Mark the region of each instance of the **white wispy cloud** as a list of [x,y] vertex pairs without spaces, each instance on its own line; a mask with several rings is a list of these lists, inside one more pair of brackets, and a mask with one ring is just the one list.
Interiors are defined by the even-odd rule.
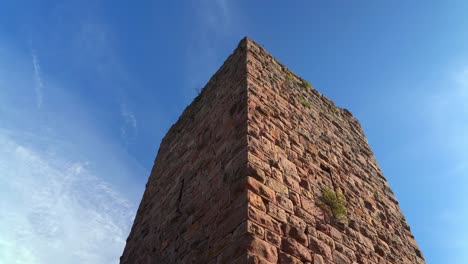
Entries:
[[190,43],[187,53],[187,80],[189,87],[186,89],[190,90],[190,97],[197,89],[201,88],[222,63],[226,57],[227,53],[220,53],[220,48],[226,44],[231,43],[229,46],[233,47],[233,43],[240,40],[236,35],[242,27],[242,19],[239,19],[239,15],[236,9],[234,1],[220,0],[211,1],[209,0],[198,0],[194,2],[193,11],[194,17],[192,18],[194,22],[190,25],[192,34]]
[[82,22],[78,32],[74,38],[73,45],[80,55],[77,59],[84,68],[93,70],[93,75],[97,76],[99,82],[104,85],[113,87],[116,100],[121,102],[118,110],[123,123],[120,127],[120,135],[125,145],[135,138],[137,131],[137,119],[134,113],[127,104],[129,87],[134,87],[137,82],[130,77],[119,55],[115,50],[112,42],[115,36],[112,28],[102,21],[98,19],[89,19]]
[[31,51],[32,62],[34,70],[35,88],[36,100],[38,109],[39,108],[41,108],[43,103],[43,90],[44,84],[41,75],[41,68],[39,62],[39,60],[34,50]]
[[[97,118],[95,110],[114,111],[114,116],[106,120],[117,129],[124,123],[128,132],[137,130],[137,119],[131,109],[124,108],[114,102],[126,102],[126,88],[134,87],[118,55],[113,49],[112,31],[102,23],[73,22],[65,30],[55,32],[52,26],[47,39],[60,39],[60,43],[53,43],[61,49],[59,53],[67,55],[66,63],[72,65],[73,74],[60,76],[84,76],[96,82],[96,87],[107,93],[109,105],[114,105],[113,109],[94,108],[76,94],[80,78],[59,79],[47,72],[41,52],[32,48],[26,53],[16,47],[23,43],[0,41],[0,90],[0,263],[34,264],[65,263],[107,264],[117,263],[122,252],[136,211],[136,204],[144,185],[135,175],[142,175],[146,172],[135,158],[126,153],[119,139],[102,135],[101,119]],[[116,118],[122,118],[123,122],[111,122]],[[63,14],[64,9],[58,8],[57,13]],[[44,40],[35,37],[35,43]]]
[[121,116],[124,122],[124,124],[121,128],[121,136],[122,138],[127,140],[128,138],[126,137],[131,137],[136,136],[137,130],[137,120],[133,112],[129,110],[129,109],[126,104],[122,103],[120,108],[121,112]]
[[86,162],[72,161],[33,149],[23,145],[8,137],[0,134],[0,192],[2,196],[0,203],[0,235],[0,263],[23,263],[27,264],[58,263],[118,263],[118,259],[123,249],[128,231],[132,221],[134,208],[118,193],[112,189],[110,185],[94,174]]

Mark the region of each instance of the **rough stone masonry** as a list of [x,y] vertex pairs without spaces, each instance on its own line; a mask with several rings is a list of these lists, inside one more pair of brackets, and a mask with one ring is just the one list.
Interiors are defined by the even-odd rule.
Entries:
[[121,264],[172,263],[315,263],[425,263],[423,256],[391,190],[377,163],[359,123],[348,110],[340,108],[279,62],[252,40],[244,38],[238,46],[168,132],[162,141],[121,260]]

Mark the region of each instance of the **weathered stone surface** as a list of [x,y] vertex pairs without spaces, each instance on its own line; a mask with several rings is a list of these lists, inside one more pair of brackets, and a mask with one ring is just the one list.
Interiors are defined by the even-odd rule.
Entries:
[[331,259],[332,254],[332,250],[331,247],[324,242],[317,239],[317,238],[310,236],[309,237],[309,247],[313,252],[321,255],[327,258],[327,259]]
[[281,264],[303,264],[304,262],[297,258],[283,252],[280,252],[279,255],[278,263]]
[[265,240],[271,244],[277,247],[278,248],[280,248],[281,244],[281,236],[267,229],[266,231],[265,229]]
[[286,224],[285,223],[283,230],[284,235],[290,237],[294,239],[300,243],[306,246],[308,245],[308,241],[307,236],[304,231],[303,231],[299,228]]
[[276,263],[278,259],[278,255],[277,248],[270,244],[260,239],[256,238],[252,238],[247,248],[247,251],[252,254],[252,255],[261,257],[273,263]]
[[270,201],[274,202],[275,200],[275,193],[273,190],[266,186],[261,183],[255,179],[250,177],[248,177],[247,180],[247,188],[254,192],[254,193],[259,195]]
[[281,250],[304,261],[311,261],[311,254],[307,247],[304,246],[299,243],[293,239],[289,238],[284,238],[283,237],[282,242]]
[[[245,38],[172,127],[162,141],[121,260],[122,264],[177,263],[254,263],[259,264],[280,263],[424,263],[424,259],[394,196],[377,163],[359,123],[348,110],[340,108],[275,59],[256,43]],[[324,205],[322,197],[325,189],[342,194],[346,210],[339,221]]]
[[251,191],[249,191],[247,192],[248,198],[249,204],[250,204],[256,208],[262,211],[266,211],[266,207],[265,204],[260,196],[256,194]]
[[314,254],[313,257],[313,264],[325,264],[325,261],[324,261],[322,256],[317,254]]
[[280,223],[275,220],[269,215],[266,213],[249,206],[248,211],[248,216],[249,220],[251,220],[268,229],[280,235],[282,234],[281,227]]
[[278,206],[291,213],[293,212],[293,202],[287,198],[289,197],[285,196],[287,195],[279,194],[280,193],[276,194],[276,202],[278,205]]
[[349,264],[351,263],[350,259],[345,256],[337,251],[333,251],[333,255],[334,263],[339,264]]
[[257,224],[251,221],[248,221],[246,222],[247,226],[247,231],[252,234],[262,239],[264,238],[265,232],[264,228],[263,228]]
[[279,207],[272,203],[269,203],[268,205],[268,209],[267,211],[270,216],[282,223],[285,223],[287,218],[287,216],[285,210]]
[[251,254],[253,253],[247,252],[239,257],[235,260],[231,262],[229,262],[227,263],[234,264],[271,264],[272,262],[258,256]]
[[[245,253],[246,245],[237,244],[239,240],[232,237],[234,231],[247,217],[247,194],[243,188],[233,188],[246,177],[248,155],[247,118],[246,51],[246,44],[244,40],[221,68],[210,80],[201,93],[184,112],[177,122],[172,126],[162,141],[131,231],[120,263],[209,263],[216,260],[219,255],[226,251]],[[275,195],[271,197],[274,202]]]

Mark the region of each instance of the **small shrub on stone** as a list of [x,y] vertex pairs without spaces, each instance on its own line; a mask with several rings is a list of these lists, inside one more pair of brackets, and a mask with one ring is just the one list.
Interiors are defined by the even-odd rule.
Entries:
[[301,96],[300,99],[301,104],[305,107],[310,108],[311,106],[310,102],[305,97]]
[[302,82],[304,86],[307,90],[311,90],[312,88],[311,84],[307,81],[306,80],[302,80]]
[[374,199],[378,201],[382,200],[382,198],[380,194],[376,191],[372,194],[374,195]]
[[322,191],[322,195],[319,199],[319,205],[328,213],[333,216],[333,220],[340,223],[347,223],[347,219],[346,214],[347,213],[346,206],[346,201],[344,195],[336,192],[328,188],[326,188]]

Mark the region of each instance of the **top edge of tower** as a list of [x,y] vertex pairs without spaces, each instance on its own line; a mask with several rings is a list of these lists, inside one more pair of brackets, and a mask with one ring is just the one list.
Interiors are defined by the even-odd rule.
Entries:
[[[281,67],[283,71],[294,76],[299,80],[300,80],[304,83],[308,83],[308,81],[292,70],[284,64],[274,56],[262,45],[252,39],[248,36],[244,36],[239,42],[237,49],[241,50],[248,53],[249,51],[255,53],[261,54],[262,59],[268,61],[273,61]],[[347,115],[354,118],[353,114],[347,109],[339,106],[335,104],[335,102],[319,91],[312,86],[310,86],[311,90],[330,104],[344,112]]]

